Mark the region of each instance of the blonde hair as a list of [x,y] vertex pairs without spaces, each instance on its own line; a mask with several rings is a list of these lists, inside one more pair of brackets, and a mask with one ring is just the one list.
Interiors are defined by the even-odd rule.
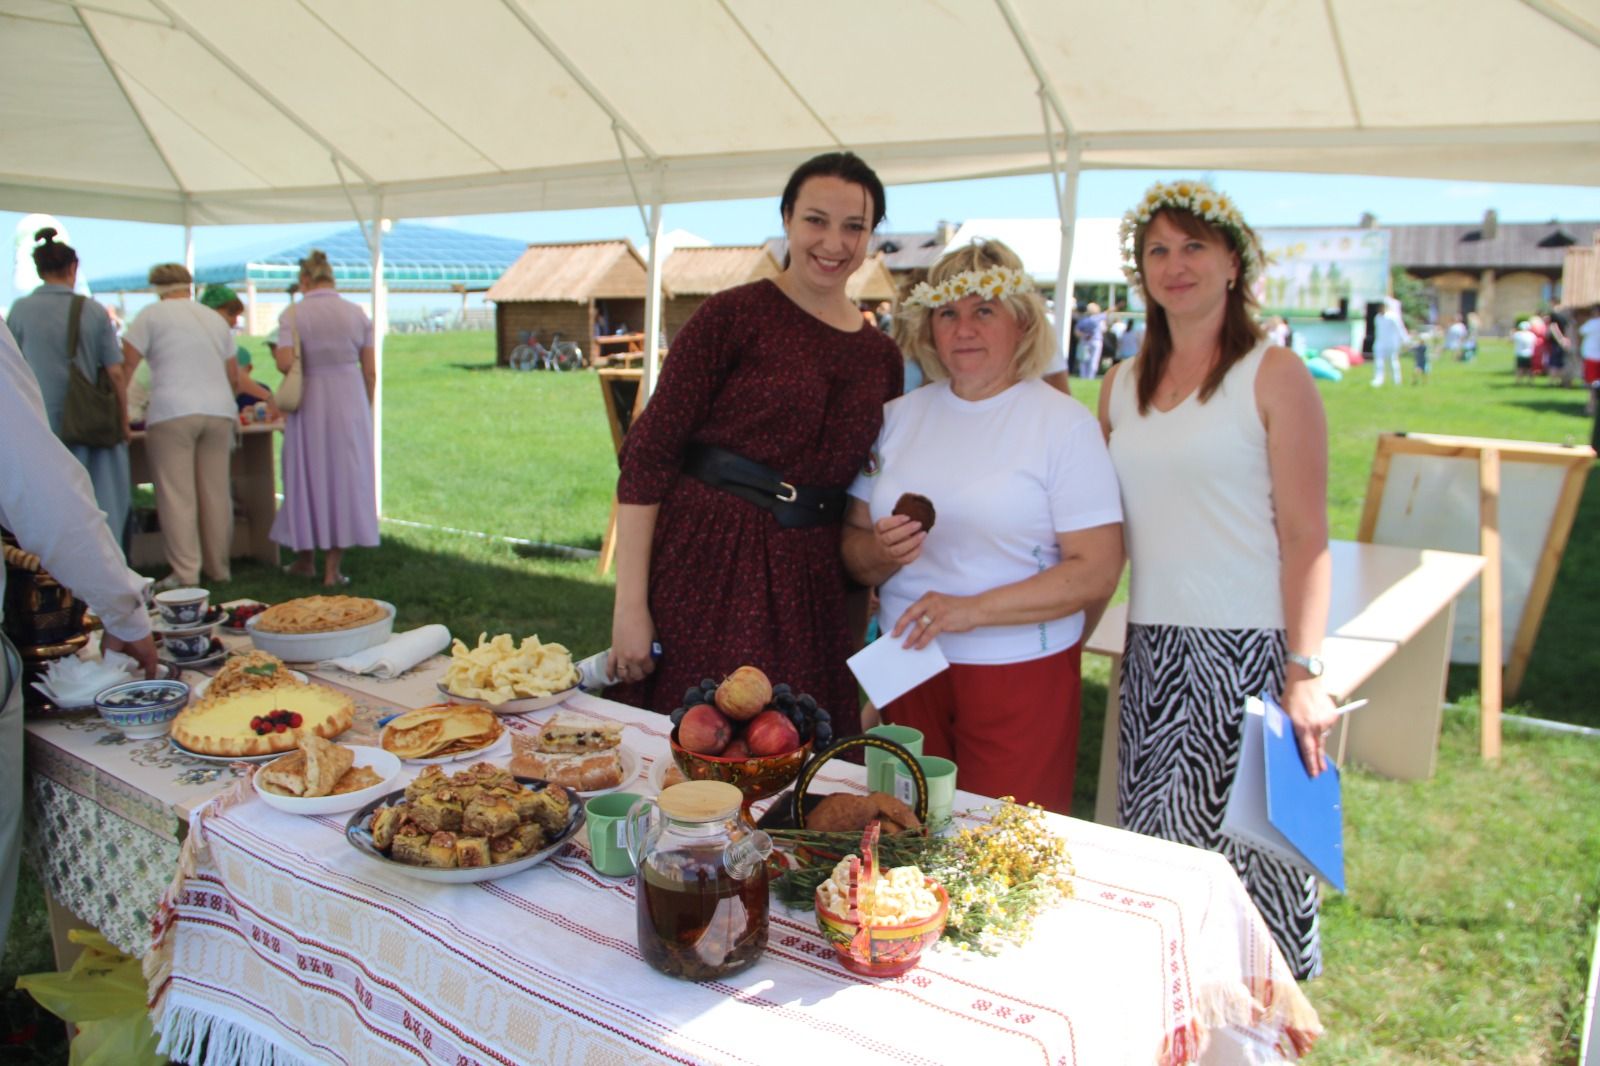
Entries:
[[324,251],[315,249],[299,261],[299,274],[303,288],[319,284],[335,284],[334,272]]
[[182,263],[163,263],[151,267],[148,273],[148,282],[158,295],[165,296],[178,292],[189,292],[193,280],[191,273]]
[[[1043,300],[1036,291],[1009,294],[996,301],[1006,307],[1018,322],[1021,332],[1011,368],[1013,377],[1019,381],[1042,376],[1053,360],[1056,336]],[[908,305],[896,316],[893,335],[907,357],[915,360],[929,381],[947,380],[949,375],[939,358],[933,341],[932,326],[935,309],[920,305]],[[1021,271],[1022,262],[1015,252],[999,240],[978,240],[946,253],[929,272],[928,283],[936,287],[952,276],[969,271],[981,271],[998,266]]]

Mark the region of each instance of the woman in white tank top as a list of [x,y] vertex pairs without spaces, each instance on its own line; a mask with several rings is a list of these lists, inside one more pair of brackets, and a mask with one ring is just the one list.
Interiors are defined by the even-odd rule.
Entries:
[[1124,253],[1150,310],[1145,340],[1137,358],[1115,367],[1100,395],[1099,416],[1122,489],[1127,550],[1131,566],[1129,623],[1120,700],[1118,807],[1124,827],[1218,851],[1230,858],[1298,978],[1320,972],[1315,879],[1220,835],[1220,825],[1237,765],[1244,699],[1272,690],[1293,721],[1303,760],[1312,775],[1324,770],[1323,738],[1336,716],[1320,681],[1320,652],[1328,611],[1330,571],[1326,514],[1327,432],[1319,392],[1302,362],[1289,349],[1269,346],[1255,320],[1252,287],[1261,265],[1260,243],[1230,202],[1200,182],[1157,183],[1123,221]]

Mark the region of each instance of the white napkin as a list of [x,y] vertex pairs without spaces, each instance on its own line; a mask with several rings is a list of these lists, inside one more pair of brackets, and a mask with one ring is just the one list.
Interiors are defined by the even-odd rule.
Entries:
[[33,683],[35,688],[48,697],[59,706],[68,708],[90,706],[96,694],[112,686],[144,676],[135,660],[123,653],[107,651],[102,659],[83,659],[73,656],[54,660],[47,666],[44,678]]
[[448,629],[443,624],[430,624],[393,637],[387,642],[348,656],[327,660],[323,665],[336,667],[352,673],[372,675],[382,679],[393,679],[449,646],[451,639]]

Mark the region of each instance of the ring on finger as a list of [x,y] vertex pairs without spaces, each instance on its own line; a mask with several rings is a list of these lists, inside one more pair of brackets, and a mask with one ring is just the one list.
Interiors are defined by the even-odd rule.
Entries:
[[920,621],[923,626],[931,626],[933,620],[928,613],[923,613],[920,618]]

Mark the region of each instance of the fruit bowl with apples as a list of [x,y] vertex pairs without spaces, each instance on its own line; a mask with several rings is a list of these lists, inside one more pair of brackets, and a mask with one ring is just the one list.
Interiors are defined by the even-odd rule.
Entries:
[[744,794],[744,807],[779,792],[795,780],[814,749],[827,746],[832,734],[830,715],[807,694],[794,694],[786,683],[774,685],[758,667],[742,666],[719,682],[708,678],[686,692],[683,704],[672,713],[671,751],[678,767],[690,780],[716,780],[734,784]]

